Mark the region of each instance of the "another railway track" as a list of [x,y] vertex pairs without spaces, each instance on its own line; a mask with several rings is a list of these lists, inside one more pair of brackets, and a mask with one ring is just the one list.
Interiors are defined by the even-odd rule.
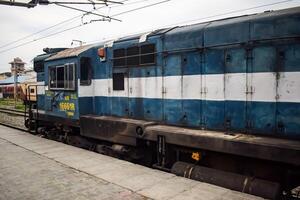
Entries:
[[[0,112],[2,113],[14,115],[21,116],[25,117],[23,116],[25,116],[25,112],[20,110],[14,109],[4,108],[0,107]],[[26,116],[28,115],[27,113]]]
[[[30,133],[30,131],[23,125],[20,124],[24,124],[24,112],[20,111],[21,110],[9,109],[5,109],[0,108],[0,113],[3,115],[0,115],[0,125],[2,125],[11,128],[16,129],[21,131]],[[286,194],[283,196],[285,200],[286,199],[292,199],[299,200],[299,187],[294,189],[293,189],[290,194]],[[36,135],[40,137],[46,137],[47,139],[51,139],[54,140],[56,139],[49,138],[46,136],[39,134]],[[75,146],[81,148],[85,148],[83,147],[75,145],[77,144],[72,144],[68,143],[70,145]],[[5,118],[7,120],[2,121],[1,118],[1,116]],[[88,150],[95,151],[95,149],[94,149],[90,149]],[[117,157],[120,159],[123,159],[119,157]],[[58,141],[60,140],[55,140]],[[6,114],[6,118],[5,116]]]
[[22,131],[29,132],[28,129],[20,127],[13,125],[12,125],[5,123],[0,122],[0,126],[1,125],[11,128],[16,129]]
[[[25,112],[20,110],[13,109],[0,107],[0,124],[8,127],[24,131],[28,131],[26,127],[24,125]],[[28,114],[25,115],[28,116]]]

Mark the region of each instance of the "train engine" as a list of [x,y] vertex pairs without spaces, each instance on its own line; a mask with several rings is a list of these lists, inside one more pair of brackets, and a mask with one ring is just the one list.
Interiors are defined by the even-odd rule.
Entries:
[[36,57],[34,65],[38,80],[37,93],[37,110],[32,110],[30,121],[38,134],[67,143],[156,168],[183,176],[271,199],[279,198],[283,195],[293,196],[292,189],[300,185],[300,22],[300,7],[295,8],[232,18],[185,26],[162,29],[147,33],[124,37],[117,40],[56,51]]

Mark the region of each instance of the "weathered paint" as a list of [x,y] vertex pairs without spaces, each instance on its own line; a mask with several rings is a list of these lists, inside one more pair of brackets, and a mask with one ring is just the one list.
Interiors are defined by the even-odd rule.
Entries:
[[[46,76],[44,80],[47,86],[47,67],[59,64],[75,62],[77,67],[77,89],[74,93],[80,98],[74,100],[76,108],[73,119],[79,119],[79,115],[90,114],[116,116],[157,121],[168,124],[225,131],[236,131],[292,137],[300,137],[300,44],[298,39],[300,35],[300,29],[297,25],[300,21],[300,8],[294,8],[280,11],[247,16],[194,25],[162,30],[148,35],[145,43],[154,43],[156,47],[156,65],[142,67],[138,66],[113,68],[112,63],[112,53],[114,49],[125,48],[139,44],[139,35],[123,38],[114,42],[113,46],[107,48],[107,58],[105,62],[101,62],[97,55],[97,48],[104,46],[100,44],[81,51],[74,57],[49,59],[45,68]],[[81,56],[87,56],[92,59],[93,71],[93,79],[90,86],[80,86],[79,67],[79,60]],[[112,84],[112,72],[125,73],[124,91],[113,91]],[[49,115],[67,116],[57,110],[47,111]],[[47,107],[48,103],[46,94],[45,100],[41,99]],[[70,95],[69,92],[62,92],[62,97]]]

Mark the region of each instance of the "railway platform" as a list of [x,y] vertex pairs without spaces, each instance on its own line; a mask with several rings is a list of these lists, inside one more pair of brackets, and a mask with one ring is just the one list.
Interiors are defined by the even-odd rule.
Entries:
[[176,176],[172,174],[152,169],[82,149],[31,135],[25,132],[0,125],[0,200],[19,199],[85,199],[169,199],[179,200],[181,199],[206,200],[219,200],[224,199],[241,200],[255,200],[261,198],[208,184]]

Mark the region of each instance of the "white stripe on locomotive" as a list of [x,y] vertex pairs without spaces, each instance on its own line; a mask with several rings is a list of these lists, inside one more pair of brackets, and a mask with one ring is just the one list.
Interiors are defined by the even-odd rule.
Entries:
[[116,97],[143,98],[147,98],[158,99],[162,98],[167,99],[186,99],[203,100],[222,101],[226,100],[233,101],[246,101],[273,102],[300,102],[300,72],[279,72],[278,89],[276,85],[276,73],[269,72],[263,73],[235,73],[219,74],[172,76],[161,77],[143,77],[125,78],[124,91],[116,91],[112,90],[112,79],[95,79],[90,86],[82,86],[78,85],[79,91],[79,97],[89,97],[93,96]]

